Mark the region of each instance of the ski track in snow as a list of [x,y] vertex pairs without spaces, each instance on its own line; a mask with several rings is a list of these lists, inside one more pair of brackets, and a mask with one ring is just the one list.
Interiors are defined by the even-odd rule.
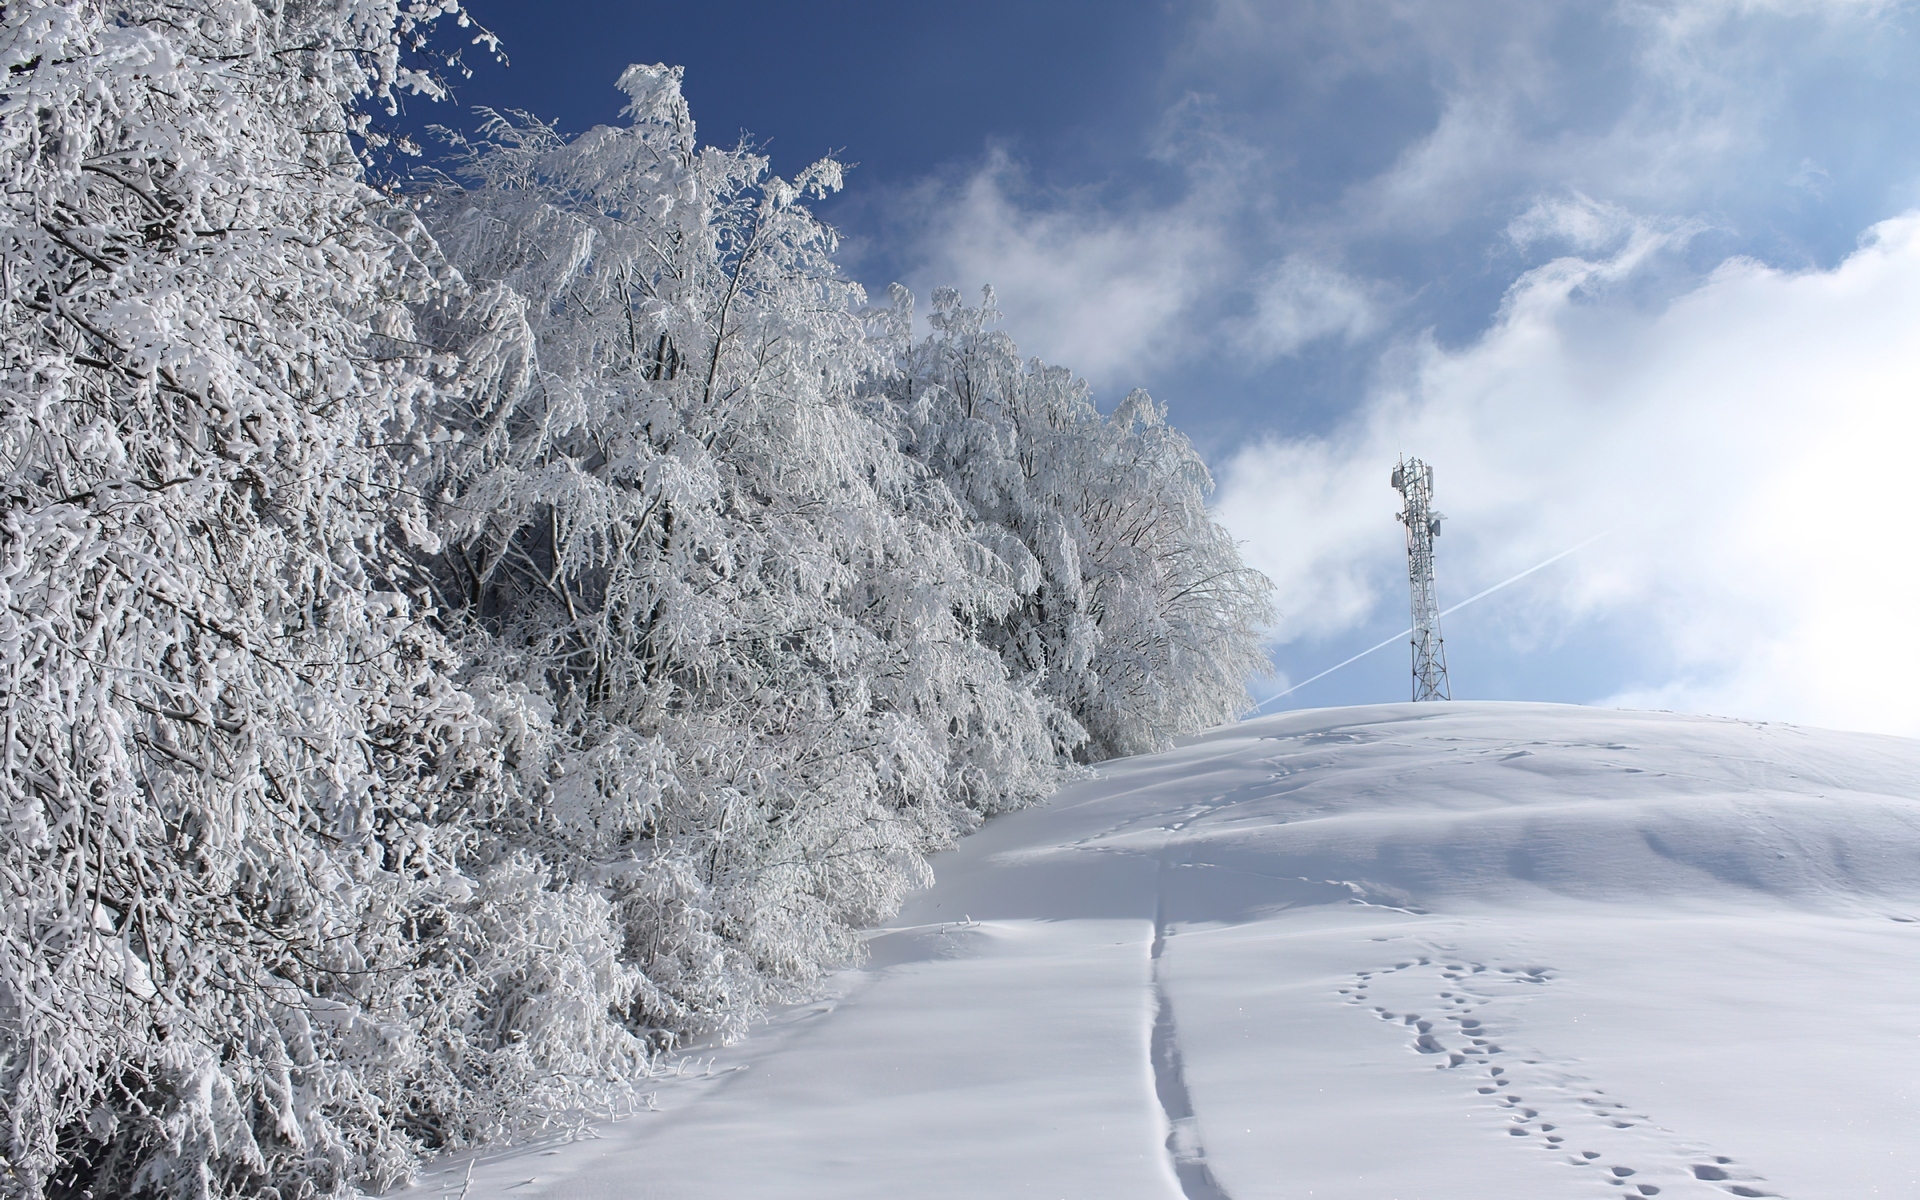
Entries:
[[1150,957],[1155,1007],[1149,1046],[1155,1092],[1168,1124],[1166,1147],[1169,1160],[1186,1200],[1232,1200],[1213,1174],[1207,1160],[1202,1130],[1186,1083],[1184,1065],[1172,1003],[1164,973],[1163,956],[1170,933],[1166,905],[1166,878],[1171,866],[1164,852],[1159,863],[1159,884]]
[[[1338,992],[1346,1004],[1368,1010],[1380,1021],[1410,1033],[1409,1048],[1419,1055],[1441,1057],[1434,1069],[1465,1071],[1489,1116],[1504,1115],[1508,1132],[1518,1145],[1566,1155],[1569,1165],[1594,1168],[1595,1181],[1636,1196],[1690,1196],[1783,1197],[1728,1156],[1711,1153],[1656,1124],[1653,1116],[1615,1098],[1583,1076],[1544,1056],[1514,1054],[1496,1038],[1507,1020],[1479,1015],[1524,1001],[1526,989],[1550,986],[1555,973],[1538,965],[1493,965],[1462,957],[1419,956],[1355,974]],[[1371,1003],[1389,989],[1412,1001],[1417,990],[1430,997],[1418,1012]],[[1643,1152],[1648,1142],[1665,1153],[1650,1162]],[[1628,1145],[1617,1131],[1643,1129]]]

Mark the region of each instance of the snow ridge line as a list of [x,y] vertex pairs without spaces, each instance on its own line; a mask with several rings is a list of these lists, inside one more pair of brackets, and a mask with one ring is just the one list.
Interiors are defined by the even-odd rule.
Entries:
[[1210,1170],[1201,1131],[1184,1077],[1184,1067],[1170,995],[1163,973],[1162,957],[1170,933],[1166,916],[1166,885],[1170,865],[1164,852],[1159,859],[1159,881],[1150,958],[1155,1007],[1149,1050],[1156,1095],[1170,1129],[1165,1144],[1171,1167],[1187,1200],[1232,1200]]

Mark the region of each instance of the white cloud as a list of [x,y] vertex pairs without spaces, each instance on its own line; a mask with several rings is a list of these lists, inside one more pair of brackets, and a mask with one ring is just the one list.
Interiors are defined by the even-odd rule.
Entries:
[[1220,513],[1279,585],[1290,638],[1358,625],[1375,603],[1399,605],[1397,532],[1386,471],[1403,450],[1436,463],[1439,506],[1449,513],[1442,586],[1459,597],[1603,529],[1612,535],[1532,582],[1525,593],[1537,621],[1569,623],[1605,611],[1615,625],[1634,625],[1668,670],[1612,700],[1920,734],[1920,643],[1910,632],[1920,580],[1910,524],[1920,472],[1920,213],[1878,224],[1860,249],[1831,271],[1783,272],[1746,259],[1726,262],[1697,288],[1655,311],[1638,309],[1614,282],[1650,251],[1635,239],[1613,260],[1559,260],[1520,279],[1494,327],[1462,350],[1419,344],[1346,429],[1328,441],[1273,441],[1245,450],[1224,469]]
[[1268,440],[1242,450],[1224,469],[1214,509],[1241,542],[1246,560],[1276,584],[1275,603],[1281,617],[1279,633],[1283,640],[1320,637],[1360,625],[1382,599],[1378,585],[1384,563],[1390,570],[1402,542],[1383,489],[1393,459],[1378,460],[1369,453],[1374,439],[1362,435],[1331,442],[1318,439]]
[[1309,343],[1335,335],[1351,343],[1375,331],[1382,324],[1382,288],[1377,284],[1299,256],[1291,256],[1270,268],[1255,284],[1255,312],[1243,327],[1238,341],[1258,360],[1294,354]]
[[[925,294],[937,286],[993,286],[1007,323],[1024,350],[1070,367],[1102,386],[1131,387],[1144,375],[1197,356],[1228,354],[1250,364],[1287,356],[1324,337],[1356,342],[1380,330],[1391,307],[1391,288],[1300,253],[1271,258],[1267,248],[1247,243],[1242,210],[1251,178],[1235,164],[1214,162],[1202,168],[1208,179],[1170,206],[1126,213],[1108,213],[1082,196],[1056,195],[1034,204],[1017,166],[997,151],[960,188],[947,195],[920,198],[926,214],[919,261],[909,285]],[[1251,312],[1238,318],[1218,315],[1223,296],[1246,296]]]
[[1000,307],[1023,350],[1069,366],[1099,384],[1126,384],[1142,370],[1171,361],[1185,351],[1186,320],[1196,301],[1217,285],[1224,273],[1221,222],[1192,203],[1135,215],[1109,214],[1073,195],[1054,197],[1053,207],[1022,206],[1024,191],[1018,169],[997,151],[955,194],[934,199],[923,236],[921,262],[909,284],[924,295],[937,286],[994,286]]
[[1510,111],[1514,98],[1497,87],[1449,96],[1432,131],[1406,147],[1392,168],[1356,187],[1349,205],[1357,225],[1375,230],[1440,232],[1473,214],[1490,194],[1504,193],[1533,174],[1543,155],[1539,149],[1526,146],[1524,137],[1514,128]]
[[[1476,269],[1470,258],[1506,225],[1506,251],[1612,254],[1647,221],[1671,232],[1705,215],[1731,237],[1784,225],[1762,200],[1784,188],[1806,201],[1832,184],[1810,152],[1831,152],[1829,130],[1860,126],[1833,113],[1810,116],[1808,86],[1838,63],[1901,87],[1899,70],[1873,58],[1903,9],[1889,0],[1688,0],[1537,4],[1527,0],[1316,0],[1223,0],[1195,17],[1160,82],[1170,99],[1158,127],[1140,132],[1143,152],[1186,178],[1176,195],[1134,193],[1123,207],[1108,207],[1106,192],[1033,188],[1000,150],[959,183],[929,184],[895,200],[911,231],[902,266],[915,291],[992,284],[1022,348],[1078,370],[1103,386],[1129,386],[1188,361],[1230,359],[1243,371],[1295,353],[1320,338],[1366,341],[1396,319],[1431,320],[1447,289]],[[1310,204],[1293,199],[1303,184],[1317,196]]]
[[[1389,0],[1339,0],[1337,18],[1313,4],[1239,2],[1218,13],[1204,43],[1220,53],[1225,28],[1243,45],[1275,46],[1333,29],[1368,46],[1368,55],[1327,54],[1341,69],[1429,78],[1438,104],[1428,129],[1405,144],[1389,167],[1353,183],[1340,216],[1350,233],[1444,235],[1523,194],[1568,187],[1635,210],[1689,213],[1748,203],[1790,177],[1817,181],[1825,169],[1804,159],[1807,147],[1832,153],[1835,139],[1814,132],[1834,114],[1815,115],[1833,84],[1809,93],[1807,81],[1844,62],[1856,76],[1883,72],[1890,86],[1911,64],[1878,62],[1880,49],[1896,43],[1911,3],[1893,0],[1620,0],[1610,3],[1506,3],[1496,0],[1408,5]],[[1857,113],[1845,138],[1861,136],[1879,114]]]
[[[1243,431],[1302,419],[1323,436],[1258,440],[1221,469],[1220,510],[1280,588],[1284,639],[1325,638],[1398,612],[1405,585],[1387,470],[1402,451],[1434,460],[1448,522],[1442,593],[1457,598],[1608,528],[1612,535],[1507,595],[1523,635],[1541,640],[1590,620],[1639,632],[1632,665],[1582,663],[1584,677],[1618,679],[1620,701],[1920,733],[1919,644],[1907,641],[1917,579],[1904,550],[1903,447],[1920,443],[1920,214],[1882,223],[1853,255],[1833,266],[1850,230],[1920,199],[1910,107],[1901,107],[1916,43],[1899,26],[1920,4],[1885,0],[1600,0],[1542,5],[1522,0],[1222,0],[1197,17],[1161,84],[1179,99],[1142,142],[1186,180],[1171,198],[1165,177],[1110,208],[1099,193],[1036,192],[997,154],[959,187],[920,196],[910,284],[994,285],[1021,346],[1110,386],[1147,383],[1179,404],[1187,370],[1209,387],[1245,386]],[[1741,257],[1701,273],[1704,246],[1832,268],[1784,271]],[[1371,376],[1344,425],[1329,399]],[[1489,296],[1519,274],[1489,325]]]
[[1577,191],[1564,196],[1539,198],[1523,213],[1507,224],[1507,238],[1522,250],[1547,242],[1559,242],[1584,255],[1610,250],[1640,230],[1641,223],[1622,207],[1597,201]]

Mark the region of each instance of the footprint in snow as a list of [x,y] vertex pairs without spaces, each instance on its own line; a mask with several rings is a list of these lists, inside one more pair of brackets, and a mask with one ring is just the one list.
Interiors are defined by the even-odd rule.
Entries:
[[[1466,1069],[1479,1076],[1473,1090],[1507,1116],[1506,1133],[1512,1140],[1562,1155],[1571,1167],[1597,1167],[1590,1176],[1618,1195],[1779,1198],[1757,1186],[1763,1181],[1724,1155],[1703,1156],[1635,1110],[1541,1058],[1510,1059],[1513,1068],[1492,1065],[1494,1055],[1505,1054],[1474,1007],[1523,995],[1508,989],[1550,985],[1553,975],[1549,968],[1432,959],[1424,956],[1356,974],[1337,992],[1347,1004],[1369,1007],[1378,1020],[1410,1032],[1409,1048],[1422,1056],[1446,1056],[1437,1069]],[[1440,1016],[1434,1017],[1367,1004],[1370,986],[1393,980],[1396,995],[1410,972],[1437,974],[1447,988],[1436,993]],[[1569,1150],[1568,1141],[1617,1142],[1626,1129],[1642,1129],[1629,1154],[1611,1155],[1595,1149]]]

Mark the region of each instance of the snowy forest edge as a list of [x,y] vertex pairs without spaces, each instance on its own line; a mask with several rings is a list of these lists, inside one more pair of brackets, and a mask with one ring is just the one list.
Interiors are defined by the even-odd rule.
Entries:
[[1075,765],[1155,749],[1243,710],[1269,616],[1268,587],[1206,510],[1206,465],[1144,392],[1103,416],[1072,371],[1021,357],[991,306],[937,291],[922,338],[903,289],[876,306],[835,268],[833,235],[804,204],[841,186],[831,159],[782,180],[750,149],[699,145],[674,67],[630,68],[622,122],[567,139],[531,117],[499,116],[406,186],[373,183],[378,113],[401,91],[437,96],[435,45],[473,34],[456,4],[412,0],[10,3],[0,6],[0,147],[6,178],[0,382],[0,644],[7,795],[0,998],[5,1195],[311,1196],[393,1184],[434,1151],[511,1139],[560,1114],[602,1110],[684,1038],[733,1035],[768,1005],[804,996],[927,876],[926,858],[996,814],[1038,801]]

